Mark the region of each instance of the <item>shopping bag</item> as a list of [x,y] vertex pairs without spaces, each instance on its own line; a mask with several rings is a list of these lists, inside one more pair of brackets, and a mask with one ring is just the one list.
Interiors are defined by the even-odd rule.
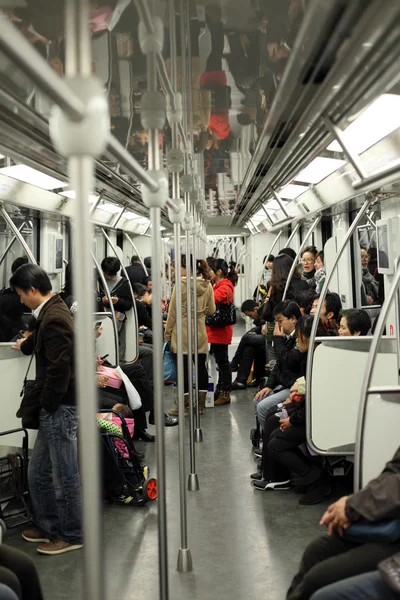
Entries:
[[129,406],[132,410],[136,410],[140,408],[142,404],[140,396],[138,392],[130,380],[119,366],[113,370],[118,373],[122,380],[124,384],[128,397],[129,402]]
[[176,382],[177,378],[176,365],[175,357],[170,349],[170,343],[166,342],[163,346],[163,353],[164,375],[164,382],[169,381]]

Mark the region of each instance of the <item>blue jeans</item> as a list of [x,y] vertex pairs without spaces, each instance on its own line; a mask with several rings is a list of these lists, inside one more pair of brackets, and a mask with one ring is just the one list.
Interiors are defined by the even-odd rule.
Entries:
[[273,391],[266,397],[259,401],[254,398],[253,403],[255,412],[260,423],[264,426],[265,419],[267,414],[273,407],[287,399],[289,397],[290,391],[289,389],[284,389],[275,393]]
[[390,589],[381,578],[379,571],[374,571],[356,576],[328,585],[312,595],[311,600],[394,600],[400,596]]
[[54,413],[49,413],[41,409],[40,414],[40,426],[28,468],[28,480],[33,512],[33,520],[36,527],[50,539],[58,539],[70,543],[77,544],[82,543],[81,504],[81,493],[77,451],[77,438],[78,416],[76,407],[60,405]]

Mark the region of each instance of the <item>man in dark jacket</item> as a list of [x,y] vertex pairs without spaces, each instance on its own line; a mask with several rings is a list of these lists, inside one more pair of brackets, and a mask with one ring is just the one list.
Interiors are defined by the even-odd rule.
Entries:
[[28,469],[28,480],[35,527],[25,530],[22,535],[27,542],[39,543],[38,553],[54,555],[82,548],[81,507],[81,494],[77,455],[77,439],[78,417],[75,401],[74,348],[73,319],[66,305],[57,294],[53,296],[51,283],[45,271],[36,265],[27,264],[20,267],[11,278],[10,285],[18,294],[22,303],[33,311],[36,323],[33,333],[24,340],[19,339],[13,347],[26,355],[36,354],[36,375],[34,385],[24,396],[20,411],[21,416],[35,405],[39,414],[39,428]]
[[301,317],[301,313],[297,304],[289,299],[278,304],[273,312],[276,324],[274,334],[274,348],[277,360],[274,368],[268,379],[267,386],[255,395],[254,402],[254,407],[259,421],[263,424],[268,411],[277,404],[284,401],[289,395],[290,388],[298,377],[302,376],[303,366],[305,358],[296,346],[296,342],[295,327],[297,322]]
[[247,381],[250,374],[252,365],[254,360],[254,369],[255,379],[260,380],[264,376],[266,359],[266,341],[264,335],[262,335],[262,323],[258,316],[259,305],[254,299],[249,299],[244,301],[241,307],[241,312],[247,316],[253,319],[254,327],[244,334],[241,339],[238,348],[231,362],[231,368],[233,372],[237,371],[236,379],[231,386],[234,391],[247,388]]
[[[28,310],[21,303],[17,293],[10,288],[5,288],[0,293],[0,342],[7,342],[13,339],[20,331],[26,329],[22,320],[23,313]],[[24,264],[28,263],[28,259],[25,257],[19,257],[12,262],[11,271],[13,275],[18,268]]]
[[141,283],[144,277],[148,276],[147,275],[143,266],[140,260],[139,256],[132,256],[131,265],[126,268],[128,275],[132,285],[136,283]]
[[298,572],[294,578],[287,594],[287,600],[305,600],[310,598],[314,592],[332,583],[376,570],[378,563],[400,551],[400,540],[391,543],[383,542],[356,543],[348,541],[341,535],[352,524],[362,520],[373,523],[388,519],[400,519],[400,447],[392,460],[388,463],[382,473],[365,487],[349,497],[345,496],[330,506],[319,523],[328,527],[328,534],[311,542],[305,550]]
[[133,307],[133,300],[128,280],[124,276],[120,275],[121,264],[118,258],[114,257],[107,257],[102,260],[101,266],[107,285],[107,289],[103,289],[102,283],[99,278],[98,285],[99,298],[98,296],[99,309],[109,310],[110,302],[110,297],[113,304],[117,319],[118,334],[119,340],[119,358],[122,362],[125,354],[126,342],[126,313]]

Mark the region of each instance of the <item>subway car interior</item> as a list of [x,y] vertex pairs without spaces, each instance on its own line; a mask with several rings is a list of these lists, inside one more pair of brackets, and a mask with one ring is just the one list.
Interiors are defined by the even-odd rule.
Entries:
[[273,600],[387,599],[400,598],[400,302],[400,0],[0,0],[0,373],[1,377],[0,460],[0,600],[238,599],[264,597]]

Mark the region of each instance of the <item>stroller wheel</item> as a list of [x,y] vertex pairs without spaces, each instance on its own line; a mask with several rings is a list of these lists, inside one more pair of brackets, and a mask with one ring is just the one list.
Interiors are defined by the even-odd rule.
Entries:
[[253,447],[258,448],[259,446],[259,442],[260,438],[258,430],[256,428],[252,428],[250,433],[250,437],[252,444]]
[[158,494],[157,483],[156,479],[153,478],[148,480],[146,484],[145,493],[148,499],[152,501],[157,499]]

